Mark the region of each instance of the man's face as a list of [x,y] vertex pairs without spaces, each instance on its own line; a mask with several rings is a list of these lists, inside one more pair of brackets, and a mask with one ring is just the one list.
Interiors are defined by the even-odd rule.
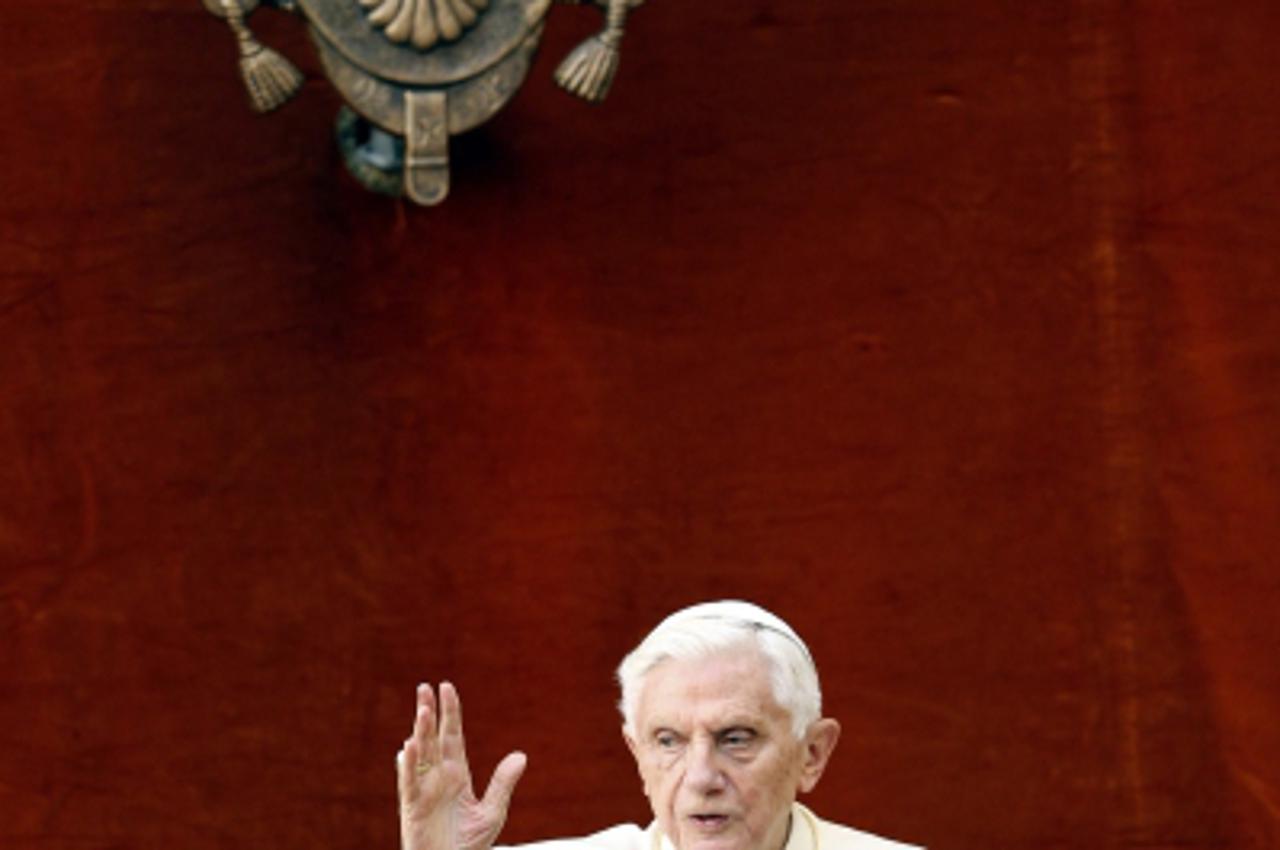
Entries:
[[802,741],[794,738],[789,713],[776,702],[770,685],[768,661],[755,646],[745,645],[692,660],[666,660],[650,671],[642,686],[635,715],[635,739],[627,737],[658,824],[678,850],[781,850],[787,837],[790,808],[798,791],[809,791],[817,782],[840,729],[833,719],[815,722]]

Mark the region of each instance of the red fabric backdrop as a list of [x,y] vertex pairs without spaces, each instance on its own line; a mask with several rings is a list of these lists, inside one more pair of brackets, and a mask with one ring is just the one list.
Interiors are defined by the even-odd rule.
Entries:
[[336,102],[296,21],[270,12],[254,17],[264,39],[301,61],[311,79],[299,100],[268,121],[244,108],[229,34],[193,0],[11,0],[0,36],[0,472],[0,846],[7,848],[361,850],[396,847],[391,757],[409,728],[414,683],[449,677],[461,686],[477,773],[517,746],[532,759],[504,838],[515,842],[647,817],[618,729],[609,675],[620,655],[667,611],[696,599],[745,596],[785,615],[810,639],[846,737],[813,804],[825,815],[936,848],[1280,847],[1280,669],[1277,658],[1280,381],[1280,121],[1275,104],[1280,7],[1268,0],[651,1],[634,16],[619,84],[606,107],[590,110],[556,91],[547,77],[562,53],[599,22],[589,10],[558,7],[528,86],[496,122],[455,144],[455,194],[441,209],[422,210],[363,193],[344,176],[328,138]]

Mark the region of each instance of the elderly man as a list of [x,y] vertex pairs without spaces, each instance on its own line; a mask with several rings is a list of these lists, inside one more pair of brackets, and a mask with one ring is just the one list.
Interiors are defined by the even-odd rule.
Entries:
[[[806,645],[784,620],[746,602],[714,602],[685,608],[664,619],[618,667],[624,740],[633,755],[655,818],[650,826],[620,825],[584,838],[557,842],[556,850],[911,850],[903,845],[819,819],[795,798],[815,788],[839,738],[839,723],[823,716],[817,671]],[[413,733],[397,756],[402,850],[491,850],[504,822],[513,790],[527,763],[524,753],[510,753],[498,766],[482,799],[475,796],[465,755],[458,693],[444,682],[437,698],[429,686],[420,685]]]

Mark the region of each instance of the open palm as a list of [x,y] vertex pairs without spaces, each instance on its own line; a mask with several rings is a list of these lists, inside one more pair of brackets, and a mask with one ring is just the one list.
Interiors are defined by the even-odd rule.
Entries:
[[417,694],[417,710],[412,734],[397,756],[397,764],[402,850],[490,850],[505,821],[511,797],[527,761],[523,753],[513,752],[500,761],[482,799],[476,796],[466,755],[462,728],[461,707],[457,690],[448,682],[440,684],[438,701],[430,685],[420,685]]

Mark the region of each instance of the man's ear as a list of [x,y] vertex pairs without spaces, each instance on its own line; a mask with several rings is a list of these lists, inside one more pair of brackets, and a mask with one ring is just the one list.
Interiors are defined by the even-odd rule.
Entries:
[[838,741],[841,729],[838,721],[830,718],[823,718],[810,725],[803,742],[803,753],[798,787],[801,792],[807,793],[815,787],[821,777]]

